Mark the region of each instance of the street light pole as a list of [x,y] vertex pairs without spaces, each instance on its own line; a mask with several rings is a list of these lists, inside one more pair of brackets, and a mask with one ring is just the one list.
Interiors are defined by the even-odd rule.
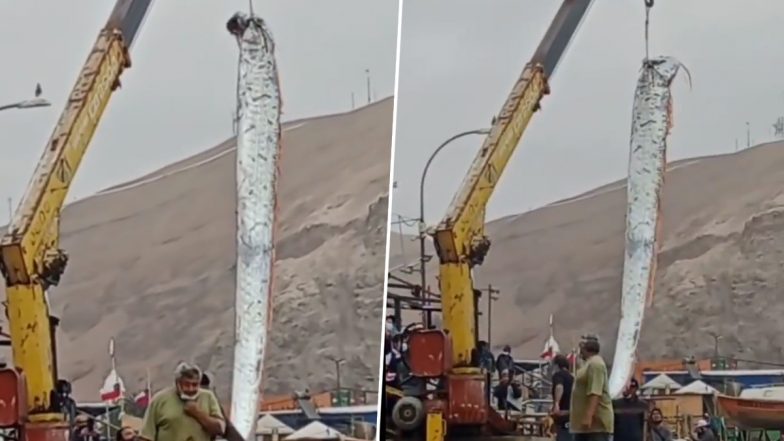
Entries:
[[[477,129],[459,133],[447,139],[435,149],[428,159],[422,173],[420,181],[420,200],[419,227],[420,257],[420,279],[423,299],[427,295],[426,290],[426,245],[426,228],[424,206],[424,192],[425,180],[430,166],[434,159],[442,149],[454,141],[465,136],[472,135],[486,135],[490,133],[490,129]],[[432,312],[428,309],[426,315],[426,319],[425,328],[429,327],[432,321]]]
[[336,371],[336,388],[337,392],[338,400],[340,400],[341,394],[341,377],[340,368],[341,364],[345,362],[345,359],[339,358],[329,358],[335,363]]
[[33,98],[35,99],[26,100],[18,102],[0,106],[0,111],[4,110],[17,109],[24,109],[42,107],[47,107],[52,106],[50,102],[42,98]]
[[714,339],[714,357],[717,361],[720,356],[719,345],[719,341],[724,337],[716,333],[712,332],[708,334]]

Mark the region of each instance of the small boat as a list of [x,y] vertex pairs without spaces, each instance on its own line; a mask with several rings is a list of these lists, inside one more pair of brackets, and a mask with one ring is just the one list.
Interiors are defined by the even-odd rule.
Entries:
[[784,400],[779,400],[759,398],[747,398],[718,395],[717,400],[720,414],[729,420],[735,425],[742,429],[755,429],[778,430],[784,429]]

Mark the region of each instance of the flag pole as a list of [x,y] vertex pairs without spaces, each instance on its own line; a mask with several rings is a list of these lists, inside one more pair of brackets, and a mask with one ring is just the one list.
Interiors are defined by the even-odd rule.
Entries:
[[146,383],[148,399],[149,400],[151,399],[152,391],[151,383],[150,370],[148,366],[146,369]]
[[550,338],[553,339],[554,337],[553,320],[553,316],[552,312],[549,316],[549,328]]
[[[114,358],[114,337],[109,338],[109,359],[111,363],[112,367],[111,373],[114,373],[115,377],[117,376],[117,365]],[[112,434],[111,429],[109,426],[109,402],[105,400],[106,408],[106,413],[104,414],[106,419],[106,439],[108,440],[112,439]]]
[[[120,382],[119,375],[116,370],[115,346],[115,342],[114,337],[111,337],[109,343],[109,352],[112,372],[115,374],[116,380],[118,383]],[[107,401],[106,406],[106,411],[105,415],[106,421],[106,432],[107,440],[111,440],[111,436],[110,411],[109,403]],[[120,411],[122,415],[123,410],[122,401],[122,386],[120,386],[120,394],[119,398],[120,402]]]

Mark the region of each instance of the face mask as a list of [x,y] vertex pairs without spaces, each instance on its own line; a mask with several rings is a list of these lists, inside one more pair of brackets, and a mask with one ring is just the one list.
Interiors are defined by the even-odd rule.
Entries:
[[180,398],[184,401],[191,401],[196,400],[201,392],[200,388],[196,393],[192,395],[188,395],[181,391],[179,387],[178,388],[178,394]]
[[393,333],[395,329],[394,324],[390,322],[386,322],[386,332],[389,333]]

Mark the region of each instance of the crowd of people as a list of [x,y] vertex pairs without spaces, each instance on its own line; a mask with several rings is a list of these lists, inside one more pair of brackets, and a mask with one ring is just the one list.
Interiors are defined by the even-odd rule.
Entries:
[[[80,414],[75,418],[73,435],[72,439],[76,441],[107,441],[107,436],[106,432],[97,428],[95,419],[86,414]],[[115,441],[138,441],[138,435],[132,427],[124,426],[115,432]]]
[[[551,394],[553,400],[550,415],[552,422],[552,431],[557,441],[674,441],[674,434],[665,421],[661,410],[640,397],[638,380],[632,379],[624,390],[622,398],[613,400],[608,391],[608,368],[600,353],[601,347],[598,336],[588,335],[582,337],[579,347],[580,364],[575,370],[567,357],[559,353],[552,359]],[[478,365],[487,373],[498,373],[498,382],[488,390],[488,394],[495,402],[499,410],[511,409],[510,398],[517,400],[523,396],[523,386],[514,379],[515,367],[510,346],[505,346],[496,358],[486,341],[478,341]],[[386,384],[394,386],[400,386],[406,347],[393,315],[386,318],[385,359]],[[691,441],[715,441],[720,438],[707,416],[698,420],[690,435]]]
[[[173,385],[158,392],[152,399],[147,408],[140,432],[126,426],[116,431],[115,441],[213,441],[218,438],[222,438],[233,441],[242,439],[225,417],[225,412],[211,388],[211,378],[200,370],[198,366],[187,363],[179,363],[175,370]],[[86,414],[81,414],[75,419],[73,439],[77,441],[107,441],[106,433],[96,429],[96,421]]]
[[[556,441],[645,441],[673,441],[675,436],[664,420],[661,409],[652,406],[639,396],[639,382],[635,379],[631,379],[620,399],[612,400],[608,390],[608,369],[600,353],[600,345],[598,337],[591,335],[583,337],[579,347],[580,357],[583,361],[572,376],[569,361],[562,355],[557,355],[554,360],[555,369],[552,378],[553,407],[551,413],[554,423]],[[718,435],[707,418],[698,420],[690,436],[693,441],[717,441]]]

